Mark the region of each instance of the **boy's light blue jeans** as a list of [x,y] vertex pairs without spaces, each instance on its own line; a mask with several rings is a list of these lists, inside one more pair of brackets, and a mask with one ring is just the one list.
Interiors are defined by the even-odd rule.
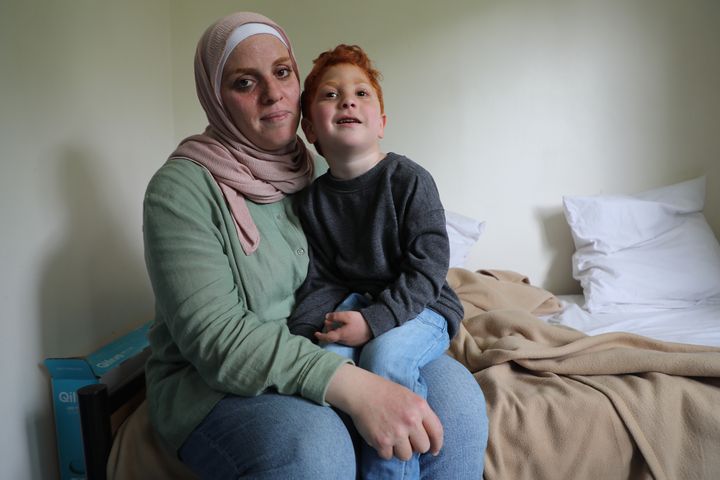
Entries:
[[[427,386],[419,370],[433,360],[443,355],[449,345],[447,322],[443,316],[430,309],[425,309],[416,317],[382,334],[360,347],[352,347],[334,343],[324,345],[325,349],[354,360],[358,366],[404,386],[427,400]],[[416,480],[420,478],[420,469],[419,454],[415,453],[409,461],[403,461],[394,457],[389,460],[382,459],[375,449],[363,442],[360,452],[361,478],[369,480],[384,479],[393,479]],[[369,300],[357,293],[352,293],[336,309],[336,311],[358,310],[370,304]]]

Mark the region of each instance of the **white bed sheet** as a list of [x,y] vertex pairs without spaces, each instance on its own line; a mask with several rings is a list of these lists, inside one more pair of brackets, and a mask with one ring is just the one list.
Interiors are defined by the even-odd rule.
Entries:
[[612,332],[627,332],[665,341],[720,347],[720,305],[695,307],[683,309],[660,309],[652,312],[632,313],[610,313],[592,314],[582,308],[584,301],[583,295],[561,295],[557,297],[562,301],[563,310],[557,314],[542,318],[550,323],[566,325],[591,335]]

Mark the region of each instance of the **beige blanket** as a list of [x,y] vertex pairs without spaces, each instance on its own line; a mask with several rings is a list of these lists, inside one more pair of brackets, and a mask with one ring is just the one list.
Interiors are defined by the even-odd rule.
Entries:
[[662,342],[624,333],[607,334],[590,337],[574,330],[546,324],[530,312],[547,313],[558,307],[555,299],[549,293],[523,282],[522,277],[510,272],[476,273],[452,268],[448,278],[463,302],[466,312],[461,331],[451,344],[450,353],[472,371],[486,395],[490,420],[490,434],[485,466],[485,480],[602,479],[720,479],[720,349]]

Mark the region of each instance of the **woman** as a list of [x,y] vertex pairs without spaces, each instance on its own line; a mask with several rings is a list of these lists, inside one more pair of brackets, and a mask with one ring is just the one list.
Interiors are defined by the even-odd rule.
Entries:
[[433,393],[426,402],[405,388],[360,369],[302,337],[291,335],[285,325],[294,303],[294,290],[301,284],[307,269],[306,242],[292,208],[292,195],[313,179],[312,157],[296,134],[299,118],[299,76],[288,38],[280,27],[260,14],[238,13],[225,17],[209,27],[199,42],[195,60],[197,94],[210,122],[204,133],[185,139],[149,183],[144,204],[144,229],[146,261],[156,299],[156,319],[150,335],[152,354],[147,366],[148,398],[151,420],[159,435],[187,466],[203,478],[355,478],[354,429],[385,458],[408,459],[413,451],[425,453],[420,461],[426,478],[480,478],[487,428],[483,396],[471,376],[462,366],[445,355],[422,370]]

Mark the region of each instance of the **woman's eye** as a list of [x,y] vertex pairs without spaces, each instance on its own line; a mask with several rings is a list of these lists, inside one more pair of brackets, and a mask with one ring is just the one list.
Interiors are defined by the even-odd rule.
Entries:
[[245,78],[239,78],[235,80],[234,80],[232,85],[233,89],[240,90],[246,90],[250,88],[253,84],[253,81],[249,79]]
[[276,74],[277,78],[281,78],[281,79],[289,77],[291,74],[291,69],[286,67],[282,67],[276,71]]

